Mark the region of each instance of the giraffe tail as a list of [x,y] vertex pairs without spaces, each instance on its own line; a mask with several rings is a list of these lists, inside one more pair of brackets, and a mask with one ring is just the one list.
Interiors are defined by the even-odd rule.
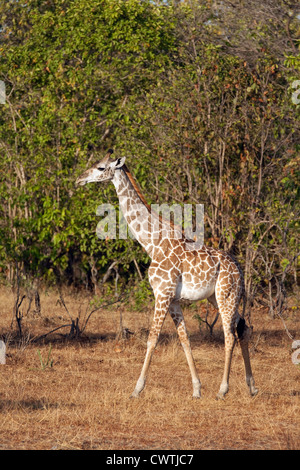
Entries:
[[242,298],[243,302],[243,304],[242,311],[240,315],[238,315],[238,319],[236,325],[236,330],[238,337],[238,339],[243,339],[246,333],[247,336],[251,336],[253,329],[251,325],[251,321],[249,312],[246,312],[247,302],[246,294],[244,290]]
[[247,304],[247,296],[245,290],[244,290],[242,298],[243,298],[243,305],[241,317],[246,321],[247,326],[251,329],[253,329],[251,323],[250,311],[246,312]]
[[241,339],[243,336],[246,324],[246,323],[243,317],[240,317],[238,322],[236,326],[237,336],[238,334],[238,339]]

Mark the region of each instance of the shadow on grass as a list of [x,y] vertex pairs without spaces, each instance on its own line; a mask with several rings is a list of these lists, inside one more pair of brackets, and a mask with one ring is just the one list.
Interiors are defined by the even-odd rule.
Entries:
[[61,407],[61,405],[57,403],[52,403],[47,400],[39,399],[18,400],[6,399],[3,400],[0,395],[0,411],[2,412],[16,410],[24,410],[33,411],[42,410],[57,409]]
[[[118,333],[114,332],[96,333],[87,331],[79,336],[71,337],[69,333],[63,333],[56,331],[47,332],[40,335],[36,335],[30,332],[26,332],[21,339],[18,332],[10,332],[0,335],[0,339],[9,344],[10,349],[19,349],[31,345],[38,346],[51,344],[57,347],[64,347],[68,345],[77,345],[92,346],[99,342],[114,342],[120,338]],[[222,326],[220,325],[214,331],[212,335],[204,328],[201,330],[192,332],[189,336],[192,347],[201,347],[201,345],[209,344],[215,346],[224,346],[224,336]],[[288,339],[285,331],[280,329],[274,330],[254,330],[251,340],[252,343],[260,342],[268,342],[268,346],[278,347],[282,341]],[[145,328],[140,328],[139,330],[131,332],[128,338],[122,338],[125,342],[129,339],[137,339],[142,341],[146,347],[149,329]],[[158,343],[159,344],[167,345],[175,341],[179,341],[178,336],[174,328],[174,332],[161,332]],[[292,335],[297,335],[296,331],[290,330]]]

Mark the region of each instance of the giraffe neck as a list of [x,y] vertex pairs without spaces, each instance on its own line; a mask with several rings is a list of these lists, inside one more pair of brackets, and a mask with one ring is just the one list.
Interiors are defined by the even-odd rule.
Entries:
[[[121,210],[131,232],[148,254],[152,257],[154,247],[158,245],[162,239],[168,236],[174,239],[174,225],[164,220],[158,215],[153,212],[146,201],[133,177],[125,164],[121,169],[115,172],[114,177],[112,181],[115,187],[119,200]],[[178,239],[182,233],[180,233],[175,235]]]

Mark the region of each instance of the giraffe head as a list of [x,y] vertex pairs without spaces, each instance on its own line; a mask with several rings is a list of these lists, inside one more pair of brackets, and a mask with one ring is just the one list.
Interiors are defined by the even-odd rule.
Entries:
[[84,185],[88,183],[95,182],[109,181],[113,179],[116,170],[120,169],[124,165],[125,161],[125,157],[121,158],[117,158],[116,160],[111,159],[110,156],[114,151],[110,149],[102,160],[94,165],[79,176],[76,181],[76,185]]

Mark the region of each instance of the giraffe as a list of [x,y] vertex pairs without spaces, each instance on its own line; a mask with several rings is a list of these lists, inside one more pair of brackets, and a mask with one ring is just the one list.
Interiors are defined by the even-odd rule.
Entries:
[[244,294],[244,285],[242,272],[235,259],[225,252],[204,246],[187,249],[187,239],[178,227],[156,215],[151,214],[151,208],[146,201],[125,162],[125,157],[114,159],[110,158],[113,151],[109,150],[104,158],[80,175],[75,185],[84,185],[88,183],[110,181],[114,184],[119,200],[120,206],[129,228],[151,259],[151,263],[148,271],[149,279],[155,298],[155,306],[153,319],[147,342],[146,354],[139,378],[131,397],[137,397],[144,388],[152,356],[157,344],[164,320],[168,311],[173,319],[191,374],[194,398],[201,398],[201,385],[195,364],[180,303],[182,299],[193,301],[207,299],[219,310],[224,331],[225,353],[224,371],[217,398],[223,399],[229,388],[229,376],[234,345],[238,341],[240,345],[244,362],[248,390],[253,397],[257,393],[251,367],[248,346],[250,332],[243,315],[238,314],[238,306]]

